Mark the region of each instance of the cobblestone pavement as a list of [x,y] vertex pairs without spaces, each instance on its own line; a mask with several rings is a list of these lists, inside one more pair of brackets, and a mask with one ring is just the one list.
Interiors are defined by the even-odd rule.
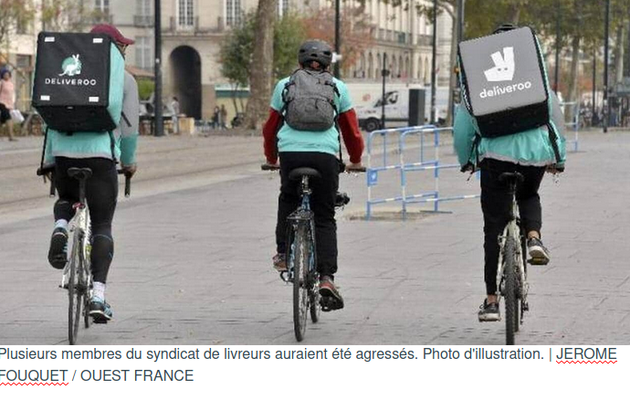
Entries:
[[[80,331],[79,344],[294,344],[290,287],[283,284],[271,268],[279,177],[260,171],[262,140],[256,137],[166,138],[141,138],[140,171],[133,184],[131,199],[120,198],[114,225],[116,252],[109,279],[108,298],[114,309],[114,322]],[[340,268],[337,279],[347,304],[345,310],[323,314],[320,324],[309,324],[304,344],[504,344],[504,323],[477,323],[476,312],[484,294],[482,271],[482,219],[478,199],[441,204],[444,213],[428,214],[404,222],[396,219],[365,222],[355,217],[365,212],[365,176],[343,175],[340,185],[352,196],[352,203],[338,215]],[[550,266],[530,268],[530,311],[517,338],[517,344],[630,344],[630,270],[624,255],[630,233],[630,213],[627,208],[630,186],[626,171],[630,150],[630,133],[587,133],[580,136],[583,152],[570,154],[566,172],[557,183],[547,175],[541,189],[544,222],[543,237],[553,256]],[[0,257],[3,273],[0,282],[0,344],[66,344],[67,294],[57,287],[61,274],[46,264],[46,253],[52,225],[51,213],[53,200],[46,197],[47,189],[33,174],[39,159],[40,139],[24,138],[15,144],[0,140],[0,226]],[[478,182],[454,171],[442,171],[440,191],[446,195],[478,193]],[[383,173],[374,193],[389,197],[399,190],[397,175]],[[429,172],[413,176],[410,190],[431,184]],[[446,149],[446,162],[455,160]],[[392,210],[386,206],[375,210]]]

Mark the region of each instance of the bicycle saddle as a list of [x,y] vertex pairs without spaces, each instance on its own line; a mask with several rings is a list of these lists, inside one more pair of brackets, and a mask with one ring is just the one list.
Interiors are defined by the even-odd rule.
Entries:
[[505,172],[500,175],[498,179],[500,183],[510,183],[512,182],[521,183],[525,180],[524,179],[523,175],[518,172]]
[[67,172],[69,177],[74,178],[78,180],[85,180],[89,179],[92,175],[92,170],[89,168],[81,168],[71,167],[73,168],[69,168]]
[[300,167],[302,168],[297,168],[290,171],[289,175],[289,179],[292,180],[300,180],[303,176],[307,176],[311,178],[321,178],[321,174],[316,170],[312,168],[304,167]]

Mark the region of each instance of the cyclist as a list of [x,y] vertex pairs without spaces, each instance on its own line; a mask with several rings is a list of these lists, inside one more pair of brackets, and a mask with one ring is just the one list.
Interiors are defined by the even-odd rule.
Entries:
[[[549,252],[541,240],[542,213],[540,198],[538,191],[545,172],[558,173],[563,171],[566,158],[564,135],[559,135],[557,142],[560,158],[558,162],[554,151],[552,140],[546,126],[509,135],[492,138],[482,138],[476,130],[473,119],[466,109],[460,105],[455,117],[454,128],[454,144],[462,171],[472,171],[479,167],[481,171],[481,203],[484,220],[484,244],[485,258],[484,273],[487,297],[482,304],[478,313],[479,321],[500,321],[496,278],[498,266],[499,250],[498,238],[508,221],[512,198],[507,185],[499,182],[498,178],[504,172],[519,172],[524,176],[524,182],[518,185],[516,195],[523,229],[527,236],[527,246],[530,257],[538,264],[547,264],[551,258]],[[564,129],[564,118],[555,93],[551,92],[552,110],[552,118],[557,128]],[[494,33],[515,29],[513,25],[505,24],[498,28]]]
[[[114,133],[114,144],[109,134],[84,132],[71,135],[54,131],[49,132],[45,155],[45,166],[55,166],[55,184],[59,197],[54,207],[55,225],[51,240],[48,258],[51,265],[58,270],[64,268],[67,260],[68,222],[74,215],[73,204],[79,200],[79,184],[77,180],[69,177],[66,170],[73,167],[90,168],[93,174],[86,184],[86,197],[90,211],[92,235],[91,264],[94,282],[92,298],[90,300],[89,313],[96,323],[105,323],[113,317],[112,309],[105,299],[106,281],[114,250],[114,243],[112,235],[112,223],[118,196],[118,179],[115,161],[112,156],[119,160],[126,176],[131,177],[136,171],[135,156],[138,132],[139,104],[137,83],[131,74],[125,71],[123,102],[123,115]],[[100,24],[91,29],[92,33],[109,34],[124,57],[127,47],[135,42],[123,36],[117,28],[108,24]]]
[[331,309],[343,309],[343,299],[334,282],[334,275],[337,271],[337,246],[335,212],[335,200],[339,182],[339,174],[342,170],[336,155],[340,148],[340,131],[350,157],[349,170],[361,168],[361,158],[364,146],[357,120],[346,85],[341,81],[332,77],[328,72],[332,59],[332,49],[326,42],[318,40],[308,40],[300,46],[298,54],[299,70],[305,70],[309,73],[319,73],[326,72],[336,87],[334,98],[334,107],[336,114],[336,124],[323,131],[293,129],[285,120],[288,116],[284,94],[286,85],[293,81],[288,77],[279,81],[273,93],[269,116],[263,128],[264,144],[264,153],[268,164],[277,165],[278,155],[280,160],[281,184],[278,206],[276,233],[277,254],[273,258],[274,268],[281,272],[287,269],[285,257],[286,247],[287,216],[299,206],[298,186],[299,182],[288,180],[290,170],[301,167],[310,167],[320,172],[321,178],[312,181],[313,194],[311,206],[314,213],[317,249],[317,269],[320,275],[320,295],[332,299]]

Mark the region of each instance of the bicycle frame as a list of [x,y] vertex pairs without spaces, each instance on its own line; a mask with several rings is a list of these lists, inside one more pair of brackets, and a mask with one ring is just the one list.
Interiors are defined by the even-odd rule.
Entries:
[[[503,258],[504,248],[508,237],[513,238],[518,245],[516,249],[517,256],[517,260],[519,267],[518,273],[519,291],[519,296],[521,300],[522,307],[522,311],[527,310],[527,300],[528,286],[525,267],[526,258],[523,247],[523,242],[524,238],[520,226],[520,217],[516,195],[516,187],[513,183],[510,188],[512,195],[512,203],[510,219],[499,238],[499,244],[500,248],[499,255],[497,275],[497,286],[502,296],[504,292],[502,287],[505,271],[504,269],[505,265]],[[521,321],[524,315],[521,312]]]
[[[302,178],[300,190],[301,196],[301,203],[297,210],[290,214],[287,219],[289,223],[289,228],[292,232],[296,232],[299,228],[301,224],[309,223],[310,225],[309,229],[311,233],[311,244],[312,248],[310,253],[312,258],[309,263],[309,273],[311,273],[315,268],[316,263],[314,250],[316,247],[315,243],[314,216],[310,206],[310,196],[312,195],[312,191],[309,186],[309,180],[308,176],[303,176]],[[281,277],[286,282],[293,282],[293,264],[289,262],[288,278]],[[291,254],[295,254],[295,249],[292,249]],[[290,246],[294,246],[293,242]]]

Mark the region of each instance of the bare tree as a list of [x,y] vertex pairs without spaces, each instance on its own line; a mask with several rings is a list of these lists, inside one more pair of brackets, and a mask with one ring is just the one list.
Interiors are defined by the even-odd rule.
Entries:
[[25,28],[33,19],[35,9],[34,8],[33,0],[0,0],[0,52],[5,50],[11,35],[16,34],[23,28]]
[[87,24],[93,20],[94,13],[98,11],[93,11],[85,7],[83,0],[42,0],[41,9],[41,16],[43,29],[47,31],[62,31],[79,32],[83,30]]
[[[341,15],[341,31],[340,33],[342,38],[340,51],[343,56],[343,61],[342,66],[345,73],[358,62],[365,50],[373,46],[374,42],[372,31],[374,27],[370,20],[370,16],[365,13],[365,5],[360,3],[357,7],[353,7],[347,4]],[[308,38],[315,39],[321,39],[332,45],[334,44],[334,39],[335,29],[334,22],[335,12],[333,8],[324,8],[314,11],[308,16],[304,18],[303,23]]]
[[277,5],[277,0],[260,0],[258,6],[256,14],[255,30],[256,34],[254,43],[253,56],[251,63],[249,80],[250,84],[250,97],[246,109],[246,126],[250,129],[257,129],[262,124],[269,108],[269,102],[273,88],[274,32],[274,27],[276,19]]

